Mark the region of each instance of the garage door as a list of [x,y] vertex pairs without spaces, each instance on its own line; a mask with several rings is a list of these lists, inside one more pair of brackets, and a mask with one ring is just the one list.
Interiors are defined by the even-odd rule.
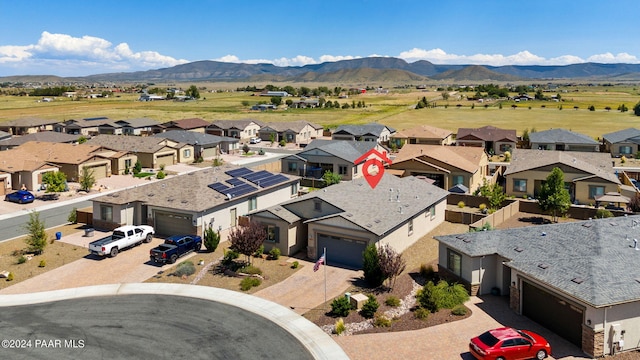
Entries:
[[523,282],[523,314],[579,347],[582,348],[582,333],[583,311],[560,298],[527,282]]
[[4,178],[0,178],[0,195],[5,195],[6,191],[6,187],[5,180]]
[[169,154],[169,155],[158,156],[157,159],[157,165],[158,169],[161,165],[167,166],[174,165],[174,158],[173,154]]
[[202,154],[201,154],[203,158],[211,158],[216,156],[217,154],[217,147],[213,147],[209,148],[206,148],[202,150]]
[[334,266],[343,266],[358,269],[362,268],[363,260],[363,253],[366,247],[366,242],[361,240],[357,240],[345,238],[322,234],[318,234],[318,257],[322,256],[323,251],[326,247],[327,257],[327,264]]
[[175,213],[155,212],[154,220],[154,228],[157,234],[160,235],[191,234],[195,234],[196,230],[192,223],[192,219],[191,215],[188,215]]
[[96,166],[91,166],[90,165],[89,170],[93,172],[93,175],[96,180],[104,178],[108,177],[107,176],[107,166],[105,165],[98,165]]

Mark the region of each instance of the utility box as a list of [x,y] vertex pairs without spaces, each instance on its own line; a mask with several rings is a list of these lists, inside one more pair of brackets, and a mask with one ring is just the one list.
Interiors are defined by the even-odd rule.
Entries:
[[367,296],[361,293],[351,295],[350,300],[351,305],[354,309],[358,310],[362,308],[363,304],[368,300]]

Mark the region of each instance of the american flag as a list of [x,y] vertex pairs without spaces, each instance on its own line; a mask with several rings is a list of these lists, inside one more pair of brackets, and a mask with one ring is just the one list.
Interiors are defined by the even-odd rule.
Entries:
[[319,270],[320,265],[324,264],[325,260],[325,254],[323,254],[316,262],[313,269],[314,271],[315,272]]

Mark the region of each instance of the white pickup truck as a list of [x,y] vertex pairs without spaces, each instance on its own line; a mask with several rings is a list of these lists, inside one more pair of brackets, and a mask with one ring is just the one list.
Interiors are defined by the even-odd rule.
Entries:
[[130,225],[126,225],[115,229],[111,235],[98,240],[94,241],[89,244],[89,252],[96,255],[103,256],[109,255],[111,257],[117,256],[118,252],[123,249],[141,244],[143,242],[147,243],[151,242],[154,232],[153,227],[145,225],[136,226]]

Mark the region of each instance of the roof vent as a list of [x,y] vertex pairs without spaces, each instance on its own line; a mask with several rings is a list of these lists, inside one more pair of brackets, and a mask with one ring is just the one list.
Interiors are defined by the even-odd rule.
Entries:
[[538,264],[538,267],[544,270],[546,270],[549,266],[549,265],[545,263],[542,263]]
[[546,232],[542,232],[541,235],[542,236],[546,236],[547,235]]
[[350,217],[354,216],[353,215],[352,213],[348,213],[346,214],[345,215],[345,216]]
[[584,279],[579,277],[576,277],[571,280],[571,281],[577,284],[580,284],[584,282]]
[[590,222],[586,222],[582,224],[583,227],[590,228],[592,225],[592,223]]
[[399,213],[402,214],[403,214],[403,209],[401,205],[399,208]]
[[634,238],[633,241],[633,246],[630,245],[630,247],[634,248],[634,250],[640,250],[638,247],[638,240]]
[[523,251],[525,249],[519,248],[521,247],[517,247],[513,249],[515,250],[514,251],[518,252],[519,253]]

